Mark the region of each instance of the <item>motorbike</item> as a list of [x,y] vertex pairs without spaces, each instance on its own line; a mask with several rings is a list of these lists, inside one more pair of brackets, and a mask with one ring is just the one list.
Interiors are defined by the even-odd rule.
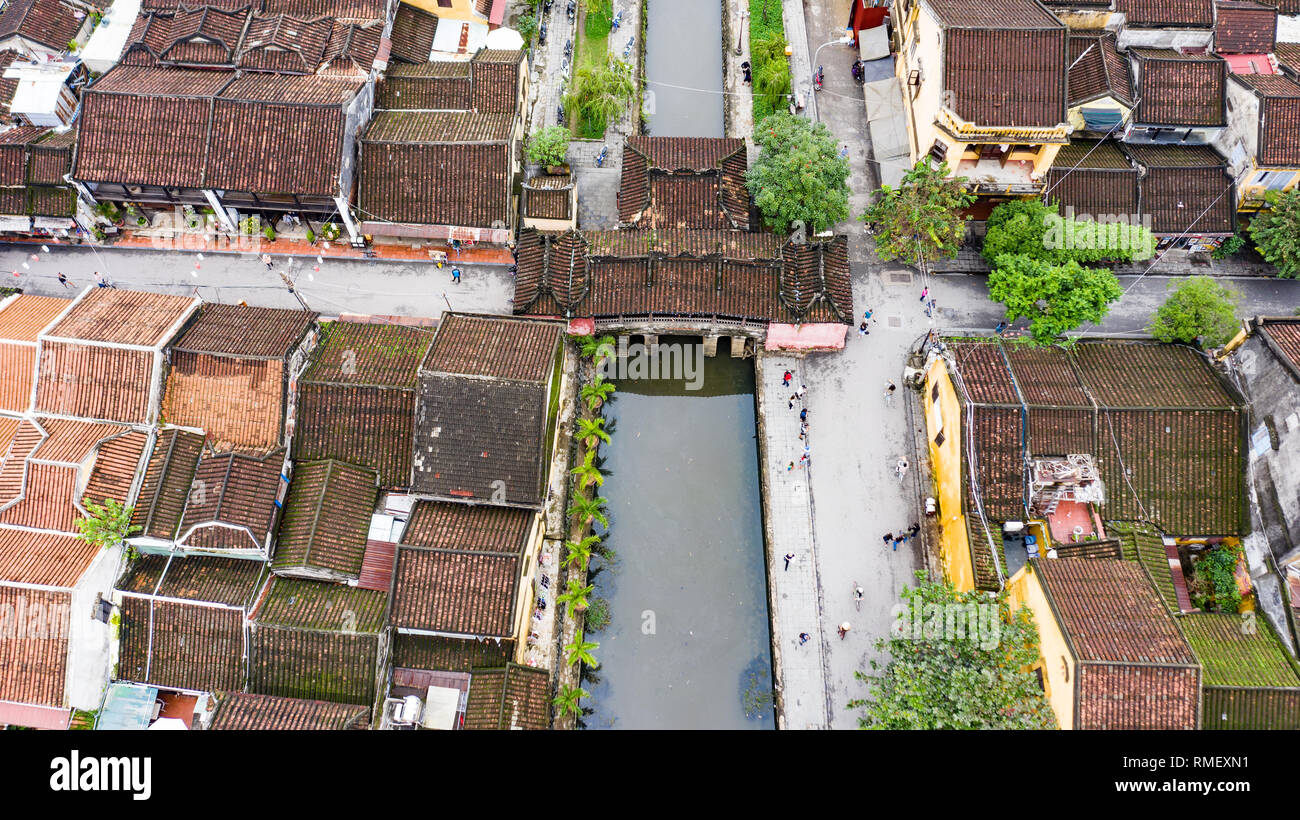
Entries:
[[553,0],[545,0],[544,5],[544,13],[548,15],[551,11],[553,6]]
[[596,167],[603,167],[603,163],[607,157],[608,153],[608,145],[602,147],[602,150],[596,158],[595,163]]
[[814,76],[814,89],[818,91],[822,90],[824,79],[824,71],[822,66],[819,66]]
[[853,78],[861,85],[864,81],[864,75],[863,66],[861,61],[855,61],[851,69]]
[[542,23],[539,28],[538,33],[538,45],[545,45],[546,41],[547,27],[546,23]]
[[625,60],[629,58],[635,41],[635,36],[628,39],[628,41],[623,51],[623,57]]
[[572,41],[571,39],[566,42],[564,50],[564,57],[567,59],[572,56]]
[[620,25],[622,20],[623,12],[620,11],[613,20],[611,24],[611,31],[617,31]]
[[568,0],[566,10],[567,19],[571,22],[575,21],[576,13],[576,5],[575,0]]
[[562,126],[566,124],[566,119],[565,110],[563,105],[557,105],[557,116],[558,124]]

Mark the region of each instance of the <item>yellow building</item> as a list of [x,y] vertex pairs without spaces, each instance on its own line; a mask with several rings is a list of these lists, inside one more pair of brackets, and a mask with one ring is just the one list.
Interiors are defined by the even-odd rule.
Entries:
[[[1067,89],[1068,28],[1037,0],[999,0],[977,4],[961,0],[895,0],[891,11],[896,37],[896,68],[910,113],[907,121],[912,163],[924,157],[946,161],[953,174],[967,177],[977,195],[1027,197],[1041,194],[1047,173],[1060,147],[1068,142]],[[1016,55],[1006,60],[998,55]]]

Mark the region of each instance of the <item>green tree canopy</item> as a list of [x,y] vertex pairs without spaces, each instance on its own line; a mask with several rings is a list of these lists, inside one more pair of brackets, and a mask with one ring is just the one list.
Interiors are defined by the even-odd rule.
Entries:
[[1046,205],[1038,199],[1010,201],[1000,204],[990,213],[982,255],[991,263],[1004,254],[1018,254],[1059,264],[1067,262],[1130,261],[1150,258],[1154,254],[1155,240],[1150,231],[1140,225],[1073,220],[1061,216],[1057,202]]
[[125,506],[111,498],[105,498],[102,506],[87,500],[84,505],[91,516],[79,519],[74,522],[79,532],[79,537],[84,541],[99,548],[111,548],[123,542],[126,537],[141,530],[141,526],[130,524],[134,508]]
[[786,97],[791,93],[791,72],[786,52],[787,42],[778,24],[776,30],[766,31],[753,39],[751,46],[753,104],[756,123],[773,114],[786,108]]
[[942,633],[932,638],[909,628],[899,630],[902,634],[878,640],[876,648],[890,655],[882,673],[877,662],[872,661],[873,676],[858,671],[857,676],[868,684],[868,698],[851,701],[847,707],[861,711],[859,726],[872,729],[1056,729],[1056,720],[1033,673],[1026,670],[1039,660],[1039,636],[1028,606],[1011,611],[1004,592],[995,599],[975,591],[960,593],[949,583],[928,581],[918,572],[919,587],[905,589],[902,597],[908,613],[918,612],[929,618],[927,607],[993,605],[999,621],[993,645],[982,640],[960,639]]
[[873,204],[860,218],[876,225],[876,253],[884,260],[898,259],[910,265],[920,265],[927,261],[956,255],[965,234],[967,218],[959,212],[974,202],[977,197],[965,189],[966,179],[962,177],[950,178],[947,163],[942,163],[935,169],[927,159],[922,159],[904,175],[901,185],[896,188],[884,184],[876,193]]
[[530,163],[547,166],[556,166],[565,164],[570,138],[569,129],[559,126],[552,126],[542,129],[532,135],[528,142],[527,151],[527,157]]
[[1268,197],[1269,208],[1256,214],[1251,221],[1248,231],[1260,254],[1277,268],[1280,278],[1294,278],[1300,275],[1300,190],[1293,189],[1278,195],[1271,192]]
[[988,279],[990,298],[1005,305],[1007,322],[1013,322],[1022,317],[1031,319],[1030,330],[1034,344],[1052,345],[1061,335],[1085,322],[1100,323],[1107,313],[1110,304],[1120,298],[1122,291],[1116,277],[1109,270],[1083,267],[1073,261],[1057,265],[1027,256],[1006,254],[998,257]]
[[1222,346],[1232,339],[1238,331],[1238,322],[1235,312],[1240,293],[1206,276],[1195,276],[1182,281],[1152,317],[1148,330],[1154,337],[1164,342],[1195,343],[1199,337],[1203,346],[1207,348]]
[[747,185],[768,227],[780,232],[789,232],[800,222],[809,233],[824,232],[848,217],[848,159],[839,157],[836,140],[825,125],[782,112],[766,117],[755,130],[755,141],[761,149],[759,157],[746,176]]
[[603,138],[609,121],[620,116],[632,100],[635,92],[635,86],[630,65],[609,55],[604,65],[583,65],[578,67],[563,103],[571,119],[576,116],[580,123],[580,133],[584,138]]

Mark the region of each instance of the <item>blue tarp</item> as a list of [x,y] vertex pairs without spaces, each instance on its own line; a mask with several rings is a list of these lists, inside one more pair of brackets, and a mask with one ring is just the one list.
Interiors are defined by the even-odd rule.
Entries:
[[102,730],[146,730],[151,722],[153,709],[158,695],[158,688],[119,683],[110,685],[95,728]]

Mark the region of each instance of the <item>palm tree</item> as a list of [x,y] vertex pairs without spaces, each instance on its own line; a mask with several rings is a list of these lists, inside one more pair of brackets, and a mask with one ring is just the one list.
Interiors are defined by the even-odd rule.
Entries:
[[571,475],[576,479],[580,480],[583,489],[594,482],[600,488],[606,478],[594,464],[596,449],[589,449],[583,464],[571,471]]
[[597,520],[604,528],[609,526],[608,518],[603,509],[607,502],[604,498],[597,496],[589,499],[579,494],[574,500],[567,513],[571,517],[589,524]]
[[581,396],[587,403],[590,412],[594,414],[610,396],[616,389],[615,385],[600,375],[596,375],[592,383],[585,385],[581,388]]
[[565,546],[568,551],[563,561],[563,565],[567,568],[577,564],[581,570],[586,570],[592,554],[592,547],[600,542],[600,536],[590,535],[577,542],[566,541]]
[[571,667],[580,661],[590,667],[596,667],[598,664],[592,652],[599,648],[599,643],[585,641],[584,634],[578,634],[572,643],[565,645],[564,650],[567,654],[567,662]]
[[591,695],[581,688],[565,684],[553,702],[559,709],[561,715],[566,714],[581,715],[582,711],[578,701],[583,698]]
[[594,448],[598,440],[608,444],[611,440],[609,433],[605,430],[605,418],[597,417],[593,419],[578,418],[578,429],[575,436],[586,445],[589,450]]
[[567,583],[565,592],[557,596],[556,600],[567,605],[567,613],[570,618],[574,613],[586,610],[589,605],[587,597],[594,589],[594,585],[583,586],[576,579],[570,578]]
[[780,33],[771,32],[756,39],[752,46],[753,78],[753,93],[757,96],[765,98],[773,110],[781,110],[783,99],[791,90],[790,72],[788,60],[785,54],[786,44],[785,38]]
[[614,354],[615,339],[611,334],[599,337],[591,336],[583,337],[581,344],[581,355],[585,358],[601,359]]

